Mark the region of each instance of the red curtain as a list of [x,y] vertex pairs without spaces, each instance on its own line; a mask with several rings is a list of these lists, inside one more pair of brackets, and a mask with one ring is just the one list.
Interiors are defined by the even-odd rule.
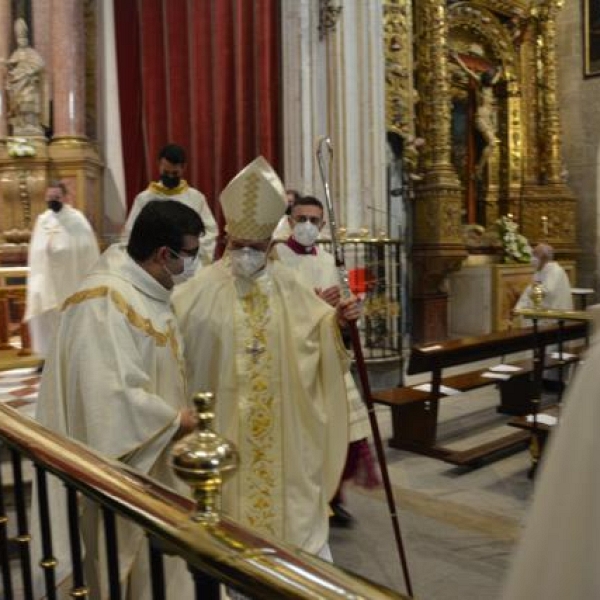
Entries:
[[157,154],[165,143],[178,143],[186,149],[188,157],[186,180],[205,194],[218,220],[222,223],[222,215],[217,202],[220,191],[243,166],[262,153],[278,171],[280,166],[280,110],[279,95],[280,75],[279,0],[114,0],[120,102],[127,200],[129,206],[138,192],[146,188],[150,180],[157,178]]

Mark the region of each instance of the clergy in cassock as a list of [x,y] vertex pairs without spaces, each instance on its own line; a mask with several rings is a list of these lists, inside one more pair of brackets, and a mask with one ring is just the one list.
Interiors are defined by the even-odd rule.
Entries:
[[46,193],[46,201],[48,208],[36,219],[29,247],[28,264],[30,270],[27,282],[26,307],[24,321],[29,323],[34,353],[45,358],[57,326],[60,306],[65,299],[76,290],[83,278],[94,265],[100,254],[95,234],[83,213],[66,203],[67,189],[62,181],[54,181],[48,187]]
[[261,156],[240,172],[223,191],[219,199],[227,222],[228,244],[224,257],[177,288],[172,299],[184,339],[190,389],[210,390],[216,394],[216,430],[237,445],[240,453],[240,469],[223,489],[223,509],[230,517],[263,533],[329,559],[328,537],[328,504],[338,485],[346,455],[348,438],[348,415],[344,375],[350,363],[338,328],[360,315],[355,298],[340,302],[336,310],[323,301],[291,270],[270,255],[272,233],[286,209],[285,191],[275,171]]
[[[170,304],[170,295],[176,275],[186,271],[187,263],[195,259],[203,224],[196,212],[181,203],[156,201],[144,207],[135,223],[127,247],[113,244],[103,255],[77,291],[65,301],[54,345],[45,366],[41,383],[36,418],[40,423],[56,432],[82,442],[107,457],[121,461],[183,493],[189,492],[177,479],[168,464],[169,449],[173,440],[193,430],[196,420],[193,410],[188,407],[181,338]],[[145,535],[139,527],[118,519],[119,563],[124,598],[151,599]],[[108,598],[104,548],[99,506],[84,499],[80,521],[85,550],[84,562],[86,582],[93,600]],[[68,561],[68,550],[64,488],[53,481],[50,504],[53,509],[52,524],[60,570]],[[166,567],[168,599],[186,598],[184,591],[191,582],[183,560],[169,559],[176,562]],[[39,542],[34,539],[33,548],[39,548]],[[60,577],[68,575],[63,568]]]

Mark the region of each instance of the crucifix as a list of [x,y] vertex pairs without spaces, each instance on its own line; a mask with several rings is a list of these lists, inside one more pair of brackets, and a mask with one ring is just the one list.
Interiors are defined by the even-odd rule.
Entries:
[[257,338],[254,338],[251,345],[246,345],[246,353],[250,354],[252,358],[254,364],[257,364],[259,356],[265,352],[265,346],[261,345]]

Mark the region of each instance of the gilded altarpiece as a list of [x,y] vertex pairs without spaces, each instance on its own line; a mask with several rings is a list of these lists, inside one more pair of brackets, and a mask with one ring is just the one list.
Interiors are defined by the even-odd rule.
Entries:
[[[532,245],[543,240],[553,245],[560,259],[576,257],[575,199],[562,177],[561,136],[557,99],[556,22],[563,0],[542,0],[533,4],[524,0],[429,1],[413,3],[400,0],[385,2],[384,25],[386,37],[387,127],[404,136],[407,168],[411,173],[413,228],[412,266],[413,270],[413,337],[417,340],[440,339],[447,335],[445,317],[435,313],[444,310],[447,302],[446,281],[449,274],[460,268],[471,249],[462,233],[466,225],[477,224],[493,231],[497,218],[510,212]],[[413,138],[425,140],[416,153],[410,143]],[[409,61],[399,48],[413,50]],[[497,305],[506,303],[505,297],[494,298]],[[412,30],[400,25],[412,22]],[[497,294],[509,293],[500,286]],[[405,73],[412,66],[412,79]]]

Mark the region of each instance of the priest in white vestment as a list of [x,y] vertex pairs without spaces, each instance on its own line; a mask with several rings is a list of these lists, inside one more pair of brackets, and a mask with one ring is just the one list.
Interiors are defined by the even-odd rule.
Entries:
[[600,453],[600,414],[598,365],[600,365],[600,344],[594,343],[587,352],[584,363],[578,367],[562,401],[559,422],[552,432],[536,476],[533,502],[526,516],[525,529],[513,558],[503,596],[503,600],[586,600],[600,597],[600,571],[598,564],[600,537],[600,472],[598,468],[598,457]]
[[[189,270],[187,263],[194,260],[198,252],[198,238],[203,228],[201,220],[194,211],[182,204],[157,201],[145,206],[133,228],[128,246],[113,245],[106,251],[78,290],[65,301],[53,349],[48,357],[41,382],[36,417],[40,423],[58,433],[78,440],[107,457],[119,460],[183,493],[190,493],[184,484],[178,481],[168,463],[169,451],[173,439],[193,430],[197,417],[188,405],[181,337],[169,302],[175,276]],[[148,550],[144,532],[139,527],[118,519],[119,563],[124,598],[150,599],[150,577],[147,567]],[[81,520],[82,536],[86,548],[85,575],[92,600],[107,598],[106,558],[99,509],[93,502],[84,499]],[[64,488],[54,481],[51,497],[53,541],[60,568],[69,563]],[[174,558],[165,571],[170,600],[183,598],[192,584],[184,562]],[[34,538],[33,549],[39,548],[39,541]],[[59,573],[62,578],[68,574],[62,569]]]
[[[548,244],[540,243],[533,249],[532,258],[532,263],[535,269],[532,284],[528,285],[520,297],[514,308],[534,308],[531,294],[533,283],[540,283],[542,287],[543,293],[541,308],[552,309],[573,310],[573,304],[570,281],[565,271],[553,258],[553,248]],[[549,369],[544,371],[544,380],[549,383],[556,382],[560,379],[561,375],[557,369]],[[562,373],[562,381],[567,381],[571,370],[565,367]],[[539,325],[556,325],[556,321],[546,320],[538,320]],[[553,344],[546,349],[547,353],[557,352],[559,347]],[[520,319],[529,325],[531,321]]]
[[122,233],[122,241],[127,241],[134,223],[143,207],[152,200],[174,200],[182,203],[191,208],[201,217],[206,232],[200,239],[200,260],[197,264],[198,267],[209,264],[213,261],[218,227],[204,195],[198,190],[192,187],[182,178],[186,165],[186,155],[183,147],[173,144],[168,144],[159,151],[158,164],[160,176],[159,181],[151,182],[146,190],[139,193],[135,198]]
[[[547,244],[541,242],[533,249],[532,263],[535,269],[533,279],[535,283],[541,283],[544,294],[542,304],[542,308],[554,309],[573,310],[573,305],[570,282],[565,271],[553,258],[553,248]],[[530,296],[533,283],[524,290],[514,308],[533,308],[533,302]]]
[[84,276],[88,273],[99,257],[99,249],[95,234],[87,219],[80,211],[65,203],[67,194],[66,186],[61,182],[52,182],[46,192],[46,200],[48,207],[36,220],[29,246],[28,263],[30,270],[27,283],[26,306],[24,321],[29,323],[33,349],[36,354],[45,358],[57,326],[60,308],[64,300],[76,290]]
[[[283,263],[296,270],[324,301],[335,307],[340,299],[340,276],[333,256],[315,243],[325,224],[323,205],[317,198],[310,196],[296,198],[293,204],[289,220],[291,234],[284,244],[277,244],[277,253]],[[371,433],[366,408],[355,383],[352,375],[349,371],[345,377],[349,406],[349,438],[350,444],[343,476],[344,480],[353,479],[366,487],[376,487],[379,481],[367,439]],[[350,526],[354,520],[343,504],[342,482],[338,490],[331,502],[332,516],[330,524],[340,526]]]
[[223,489],[223,507],[226,514],[244,525],[328,559],[328,504],[338,485],[345,460],[348,441],[348,414],[344,375],[350,363],[338,329],[345,319],[356,319],[359,314],[355,299],[341,302],[336,311],[314,293],[295,272],[269,256],[273,230],[286,209],[284,188],[265,158],[258,157],[230,182],[219,198],[227,221],[228,247],[223,258],[174,290],[173,301],[185,344],[190,389],[204,389],[216,393],[216,430],[239,447],[240,468]]

